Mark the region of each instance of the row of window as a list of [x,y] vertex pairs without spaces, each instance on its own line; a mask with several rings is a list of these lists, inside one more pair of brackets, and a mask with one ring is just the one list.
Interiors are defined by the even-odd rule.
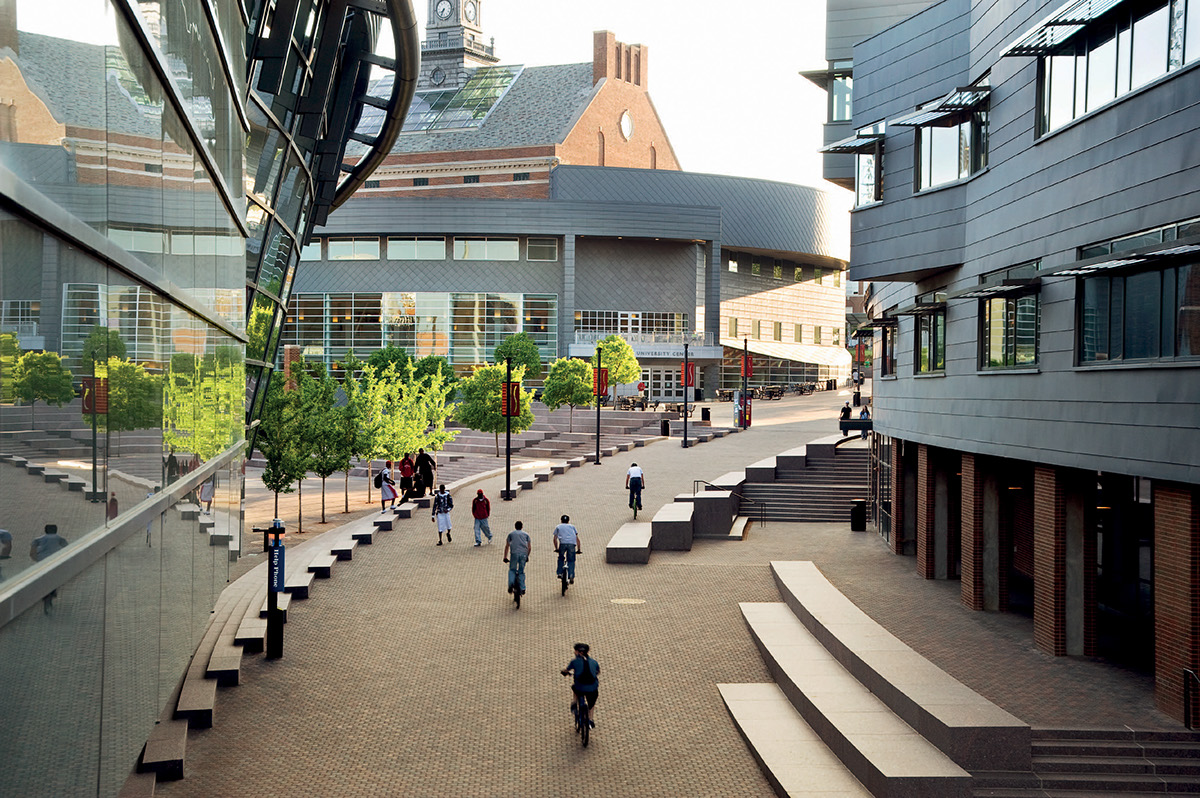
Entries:
[[[758,340],[784,341],[784,322],[778,321],[750,320],[741,320],[730,316],[727,320],[727,333],[729,338],[747,337]],[[841,329],[835,326],[806,325],[792,324],[790,342],[841,346]],[[804,335],[805,326],[811,329],[810,338]]]
[[[733,273],[748,273],[755,276],[764,276],[769,275],[776,280],[784,280],[787,273],[795,283],[804,281],[804,267],[789,261],[748,255],[743,253],[732,253],[727,256],[727,270]],[[812,279],[819,284],[841,287],[842,283],[841,271],[834,269],[824,269],[820,267],[812,267]]]
[[580,332],[611,333],[627,334],[634,333],[657,333],[680,334],[687,332],[689,316],[685,313],[659,312],[637,312],[594,310],[576,310],[575,315],[575,331]]
[[[512,174],[511,178],[513,182],[522,182],[531,180],[531,173],[527,172],[518,172]],[[416,177],[411,179],[411,185],[414,187],[424,187],[430,185],[428,177]],[[480,183],[480,175],[464,175],[462,178],[462,184],[476,184]],[[367,180],[365,186],[367,188],[382,188],[382,180]]]
[[[380,260],[381,244],[379,237],[347,237],[340,238],[315,239],[301,251],[301,261],[322,261],[322,247],[325,248],[324,260]],[[451,251],[453,260],[521,261],[521,239],[517,237],[453,237]],[[431,236],[400,237],[388,236],[386,240],[386,260],[446,260],[446,237]],[[558,238],[527,237],[525,241],[525,261],[556,262],[558,258]]]

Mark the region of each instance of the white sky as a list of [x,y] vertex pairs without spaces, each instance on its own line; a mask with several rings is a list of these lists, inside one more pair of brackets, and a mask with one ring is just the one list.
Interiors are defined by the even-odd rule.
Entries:
[[[500,63],[534,65],[591,62],[593,31],[610,29],[619,41],[649,46],[649,91],[684,170],[769,179],[808,185],[836,192],[843,191],[821,179],[820,148],[826,103],[824,93],[797,73],[802,69],[824,68],[825,0],[687,0],[481,0],[480,16],[485,38],[493,36]],[[423,40],[429,0],[413,0]]]

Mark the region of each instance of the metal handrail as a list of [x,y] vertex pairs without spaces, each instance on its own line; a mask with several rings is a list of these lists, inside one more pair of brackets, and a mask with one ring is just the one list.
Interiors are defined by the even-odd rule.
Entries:
[[[740,500],[759,507],[759,522],[760,526],[765,526],[765,512],[766,506],[765,502],[761,502],[753,499],[742,494],[737,491],[730,489],[731,495],[737,496]],[[719,490],[725,490],[721,487],[701,479],[693,479],[693,497],[697,494],[697,485],[702,484],[712,487]]]
[[1195,670],[1183,668],[1184,680],[1184,726],[1190,730],[1194,729],[1192,721],[1192,684],[1195,683],[1197,689],[1200,690],[1200,677]]

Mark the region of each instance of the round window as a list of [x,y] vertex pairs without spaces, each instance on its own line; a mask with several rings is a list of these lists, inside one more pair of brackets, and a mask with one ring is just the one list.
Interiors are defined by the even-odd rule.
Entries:
[[619,122],[621,135],[628,141],[631,137],[633,132],[634,126],[632,118],[628,111],[624,111],[621,116]]

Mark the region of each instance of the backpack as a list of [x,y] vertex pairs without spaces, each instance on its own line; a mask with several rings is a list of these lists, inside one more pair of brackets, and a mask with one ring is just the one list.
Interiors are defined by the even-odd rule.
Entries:
[[374,485],[377,489],[382,487],[383,479],[383,472],[381,471],[375,475],[374,480]]
[[584,658],[585,662],[585,667],[581,670],[577,670],[577,683],[580,685],[592,685],[597,683],[597,677],[592,666],[594,661],[589,658]]

